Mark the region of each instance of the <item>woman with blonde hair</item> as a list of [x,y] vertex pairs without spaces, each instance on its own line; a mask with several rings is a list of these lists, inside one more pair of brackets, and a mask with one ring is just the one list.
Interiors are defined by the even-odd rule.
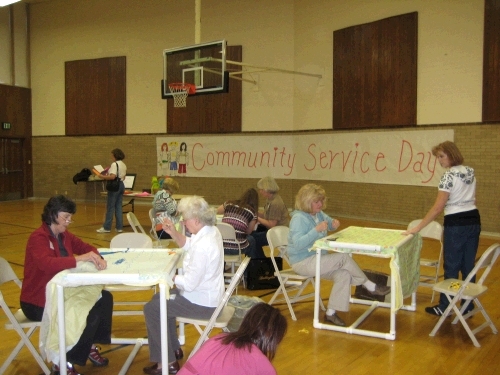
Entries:
[[[316,252],[309,251],[315,241],[326,236],[328,231],[336,230],[341,223],[337,220],[332,218],[323,212],[327,202],[325,190],[321,186],[314,184],[305,184],[299,191],[296,197],[295,204],[296,211],[292,212],[287,251],[292,268],[296,273],[306,276],[315,276],[316,268]],[[349,301],[351,294],[351,285],[361,285],[370,293],[377,296],[389,294],[390,290],[389,286],[377,285],[370,281],[356,263],[348,254],[338,253],[328,253],[324,250],[321,257],[321,278],[331,280],[335,283],[331,290],[325,317],[325,321],[338,326],[345,326],[345,322],[338,316],[338,311],[345,312],[349,310]]]

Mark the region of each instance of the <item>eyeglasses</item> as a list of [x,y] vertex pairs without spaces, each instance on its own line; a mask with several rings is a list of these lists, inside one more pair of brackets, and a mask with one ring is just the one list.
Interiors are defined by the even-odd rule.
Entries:
[[73,223],[75,222],[70,219],[72,219],[72,215],[70,215],[72,214],[63,216],[59,215],[59,217],[65,221],[65,222],[69,224]]

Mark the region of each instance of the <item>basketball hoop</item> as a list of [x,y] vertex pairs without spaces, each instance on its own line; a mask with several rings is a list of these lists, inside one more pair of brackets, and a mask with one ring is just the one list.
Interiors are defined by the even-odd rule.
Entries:
[[171,93],[174,100],[174,107],[186,107],[186,100],[188,95],[196,93],[196,86],[192,84],[186,83],[170,83],[168,85]]

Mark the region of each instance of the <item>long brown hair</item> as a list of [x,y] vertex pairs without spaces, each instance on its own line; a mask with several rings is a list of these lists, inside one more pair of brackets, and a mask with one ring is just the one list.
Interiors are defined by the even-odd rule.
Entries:
[[254,343],[270,361],[274,358],[279,344],[285,336],[287,328],[287,321],[278,309],[271,306],[265,303],[258,303],[249,310],[245,316],[239,328],[236,332],[229,333],[221,338],[223,345],[233,344],[238,349],[244,348],[250,351]]

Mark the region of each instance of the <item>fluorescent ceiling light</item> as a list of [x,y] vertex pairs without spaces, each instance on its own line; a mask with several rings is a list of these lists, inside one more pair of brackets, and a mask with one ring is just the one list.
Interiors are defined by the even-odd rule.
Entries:
[[14,3],[21,1],[19,0],[0,0],[0,7],[1,7]]

